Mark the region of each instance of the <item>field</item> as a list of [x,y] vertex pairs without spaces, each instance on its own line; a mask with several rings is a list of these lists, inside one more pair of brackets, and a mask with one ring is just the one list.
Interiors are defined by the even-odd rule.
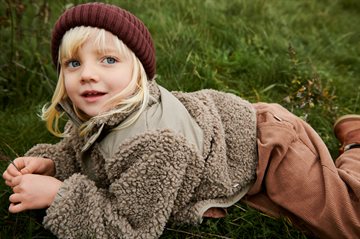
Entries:
[[[191,91],[208,88],[231,92],[252,102],[278,102],[311,124],[325,141],[335,159],[339,145],[333,136],[332,125],[337,116],[350,113],[360,113],[360,1],[356,0],[202,0],[136,0],[113,0],[108,2],[116,4],[132,12],[145,22],[153,36],[157,57],[157,82],[171,90]],[[6,168],[10,160],[25,153],[32,145],[44,142],[54,143],[59,140],[48,133],[38,115],[42,106],[50,100],[57,78],[50,56],[50,37],[52,27],[58,16],[65,8],[84,1],[0,0],[0,168],[1,172]],[[239,202],[230,209],[228,218],[205,220],[201,226],[180,226],[169,223],[162,238],[307,238],[304,234],[293,226],[286,218],[274,219],[252,209]],[[0,238],[55,238],[41,226],[41,220],[45,212],[41,210],[14,214],[8,213],[8,198],[12,191],[0,179]]]

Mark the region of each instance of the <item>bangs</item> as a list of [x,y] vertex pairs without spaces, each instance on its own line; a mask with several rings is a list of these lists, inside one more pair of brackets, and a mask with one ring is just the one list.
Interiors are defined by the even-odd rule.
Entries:
[[107,48],[108,42],[111,41],[113,42],[121,58],[127,59],[131,56],[131,52],[129,48],[116,36],[112,34],[109,40],[106,37],[105,31],[106,30],[92,27],[79,26],[71,29],[64,34],[59,50],[59,57],[58,61],[60,64],[63,63],[64,59],[68,59],[77,58],[78,51],[82,46],[90,37],[95,36],[95,42],[100,53],[105,53]]

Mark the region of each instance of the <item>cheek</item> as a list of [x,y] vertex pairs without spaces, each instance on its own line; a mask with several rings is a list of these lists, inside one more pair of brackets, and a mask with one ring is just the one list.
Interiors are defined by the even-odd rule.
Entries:
[[[123,91],[127,88],[130,83],[131,80],[127,78],[126,79],[122,79],[122,81],[121,82],[117,82],[117,87],[116,92],[119,93]],[[136,84],[134,89],[128,89],[129,91],[125,93],[127,94],[125,96],[131,95],[135,90],[136,86]]]
[[70,81],[65,80],[64,82],[64,86],[66,94],[70,97],[70,99],[72,98],[75,90],[74,84],[70,83],[72,82]]
[[[131,79],[131,74],[127,72],[119,72],[121,73],[114,74],[110,77],[108,78],[109,80],[107,83],[114,93],[119,93],[125,89],[130,83]],[[121,75],[121,77],[118,76]]]
[[71,89],[71,87],[70,87],[68,82],[66,80],[64,83],[64,86],[66,93],[70,93],[69,92]]

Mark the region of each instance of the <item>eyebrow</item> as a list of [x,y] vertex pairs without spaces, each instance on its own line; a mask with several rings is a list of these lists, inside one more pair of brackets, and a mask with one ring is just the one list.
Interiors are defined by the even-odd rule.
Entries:
[[118,53],[118,50],[115,48],[108,48],[100,49],[100,48],[95,51],[97,54],[111,53],[113,52]]
[[78,54],[72,54],[74,55],[61,57],[63,58],[60,60],[60,64],[65,64],[69,61],[73,59],[75,59],[79,58]]
[[[98,55],[107,54],[111,53],[120,54],[117,48],[113,47],[110,47],[102,48],[101,47],[94,50],[94,53]],[[75,51],[72,55],[65,57],[64,56],[61,60],[61,64],[63,64],[67,62],[68,60],[72,59],[76,58],[75,59],[79,58],[79,56],[78,51]]]

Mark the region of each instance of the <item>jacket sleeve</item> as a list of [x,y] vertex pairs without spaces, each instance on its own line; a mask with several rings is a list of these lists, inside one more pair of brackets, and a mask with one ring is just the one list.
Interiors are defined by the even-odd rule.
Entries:
[[75,139],[72,137],[63,138],[59,143],[55,144],[38,144],[31,148],[25,155],[26,156],[37,157],[41,157],[50,159],[54,161],[56,174],[55,177],[62,181],[64,180],[76,172],[79,172],[79,166],[76,162],[76,154],[73,146],[76,145]]
[[[162,234],[165,225],[174,210],[186,206],[199,182],[203,165],[193,146],[189,145],[182,137],[167,130],[159,130],[144,134],[120,145],[119,151],[111,158],[106,160],[106,170],[111,183],[109,188],[103,189],[97,187],[95,183],[83,175],[75,174],[65,181],[56,200],[47,210],[47,215],[44,219],[44,225],[60,238],[157,238]],[[177,198],[181,194],[181,199]]]

